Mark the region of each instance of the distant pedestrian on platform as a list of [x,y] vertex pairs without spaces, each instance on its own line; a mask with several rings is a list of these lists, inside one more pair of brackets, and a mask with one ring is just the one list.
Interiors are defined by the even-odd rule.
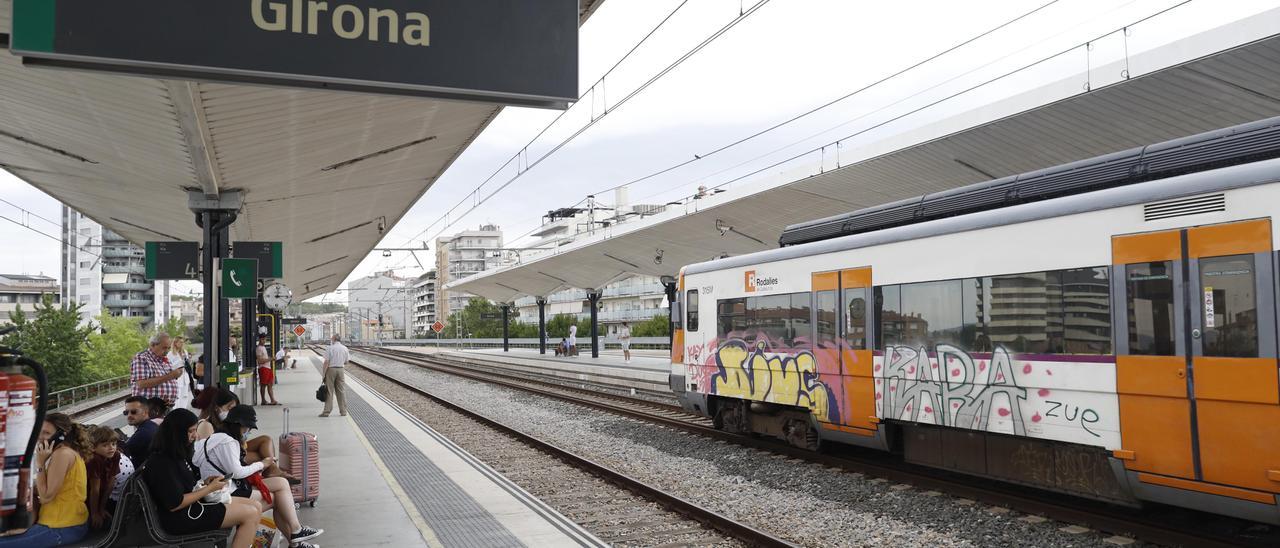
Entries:
[[627,322],[623,322],[617,333],[620,341],[620,344],[624,354],[624,363],[629,363],[631,359],[630,349],[631,339],[631,331]]
[[[283,346],[275,353],[275,363],[278,369],[284,369],[289,368],[296,369],[296,360],[291,360],[289,349]],[[291,361],[293,367],[289,367]]]
[[[274,370],[272,360],[265,345],[267,340],[267,336],[260,336],[255,351],[255,357],[257,364],[257,368],[259,383],[259,391],[260,399],[264,405],[280,405],[274,394]],[[270,394],[270,401],[266,398]]]
[[570,325],[569,329],[568,344],[568,355],[573,356],[577,355],[576,343],[577,327],[576,323]]
[[344,375],[345,367],[349,360],[349,351],[340,341],[340,336],[336,334],[331,337],[331,343],[326,350],[323,363],[323,373],[324,383],[330,393],[325,401],[324,411],[318,416],[325,417],[330,415],[335,400],[337,401],[340,415],[346,416]]
[[555,350],[555,355],[558,356],[567,355],[569,346],[568,345],[567,339],[564,338],[556,345]]
[[180,368],[174,369],[167,360],[170,349],[170,336],[164,332],[157,332],[149,339],[149,348],[141,351],[133,357],[130,368],[130,380],[133,395],[145,398],[156,397],[171,405],[178,399],[178,379],[186,372]]

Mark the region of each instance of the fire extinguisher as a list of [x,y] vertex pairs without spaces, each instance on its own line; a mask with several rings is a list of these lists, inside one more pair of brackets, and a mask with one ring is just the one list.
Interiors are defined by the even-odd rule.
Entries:
[[[3,499],[0,503],[0,531],[28,528],[31,524],[31,516],[26,503],[30,497],[31,479],[30,470],[33,453],[41,431],[36,426],[43,422],[47,408],[47,380],[43,365],[19,354],[16,350],[0,347],[0,365],[6,373],[8,399],[4,427],[5,446],[3,478]],[[23,366],[30,368],[36,374],[36,379],[22,374]]]

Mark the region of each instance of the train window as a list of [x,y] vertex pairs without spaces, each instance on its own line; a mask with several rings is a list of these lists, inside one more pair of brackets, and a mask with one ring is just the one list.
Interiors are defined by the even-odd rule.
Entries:
[[815,305],[817,322],[815,331],[816,335],[815,348],[836,348],[838,339],[837,328],[839,324],[838,315],[837,292],[833,290],[815,292]]
[[901,286],[901,296],[902,308],[899,318],[899,328],[902,344],[914,347],[923,346],[932,352],[939,344],[961,345],[960,336],[962,321],[961,281],[957,280],[908,284]]
[[880,328],[875,333],[877,349],[883,349],[888,346],[902,344],[902,336],[901,293],[900,286],[881,286],[874,289],[876,317],[879,321]]
[[867,288],[847,288],[843,290],[844,301],[842,309],[845,315],[845,339],[850,349],[857,350],[867,349],[867,305],[866,300]]
[[738,339],[744,338],[746,329],[745,310],[745,298],[719,300],[718,302],[717,321],[717,334],[721,340]]
[[1126,265],[1127,300],[1130,354],[1139,355],[1157,355],[1170,356],[1175,355],[1173,267],[1172,260],[1140,264]]
[[968,278],[960,281],[962,294],[961,299],[962,304],[961,313],[960,347],[970,352],[992,352],[991,342],[986,330],[986,325],[983,321],[983,278]]
[[1225,357],[1258,357],[1257,311],[1255,289],[1254,255],[1238,255],[1200,259],[1201,305],[1203,309],[1203,355]]
[[1112,342],[1109,267],[1104,267],[1061,270],[1063,325],[1063,352],[1070,354],[1111,354]]
[[698,332],[698,304],[699,296],[697,290],[689,290],[687,293],[686,318],[687,316],[686,329],[691,332]]
[[992,345],[1000,346],[1017,353],[1049,353],[1060,351],[1056,347],[1061,339],[1061,285],[1057,276],[1046,272],[1031,272],[1019,274],[986,277],[983,281],[984,297],[983,322]]
[[801,293],[794,293],[790,295],[790,306],[788,322],[788,330],[784,339],[788,343],[786,347],[798,349],[805,348],[812,348],[812,330],[811,317],[812,295],[806,291]]

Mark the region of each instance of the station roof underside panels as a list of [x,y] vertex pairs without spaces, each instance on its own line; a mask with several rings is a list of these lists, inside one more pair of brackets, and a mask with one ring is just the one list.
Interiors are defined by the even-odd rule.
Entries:
[[846,166],[770,188],[746,187],[687,202],[652,217],[605,228],[547,253],[529,257],[517,265],[482,273],[446,286],[504,303],[522,296],[544,296],[564,288],[598,288],[629,275],[675,275],[683,265],[774,248],[783,229],[792,224],[1057,165],[1269,117],[1280,115],[1280,11],[1275,11],[1197,35],[1149,52],[1151,56],[1176,59],[1145,75],[1057,100],[1064,81],[871,145]]
[[[187,204],[187,189],[242,190],[245,206],[231,230],[232,241],[283,241],[285,279],[299,300],[335,289],[381,239],[379,220],[389,230],[501,110],[500,105],[364,94],[169,80],[23,67],[19,58],[0,51],[0,167],[135,243],[158,240],[201,241],[201,233]],[[0,34],[10,33],[11,0],[0,0]],[[582,4],[582,22],[604,1],[597,0]]]

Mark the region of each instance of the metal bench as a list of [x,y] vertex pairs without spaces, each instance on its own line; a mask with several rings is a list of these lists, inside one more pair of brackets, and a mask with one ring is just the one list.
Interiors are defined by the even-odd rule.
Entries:
[[230,530],[220,529],[192,535],[178,536],[164,532],[158,520],[158,510],[139,471],[132,476],[126,484],[123,495],[112,518],[111,526],[105,534],[92,535],[81,542],[72,546],[83,548],[153,547],[158,546],[192,548],[224,548],[228,545]]

